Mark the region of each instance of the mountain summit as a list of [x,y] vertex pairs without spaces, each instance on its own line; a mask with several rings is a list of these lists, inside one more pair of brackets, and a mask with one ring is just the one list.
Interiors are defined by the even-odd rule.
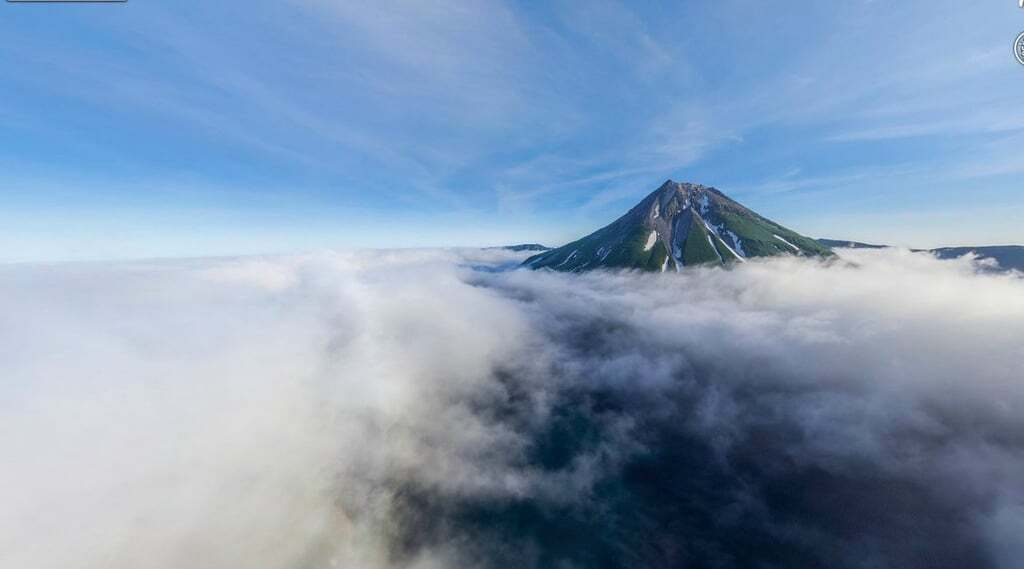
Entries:
[[546,268],[562,271],[581,271],[602,268],[633,268],[653,271],[678,270],[684,266],[745,262],[747,258],[787,254],[829,256],[833,254],[829,248],[763,217],[729,198],[716,189],[692,183],[680,183],[669,180],[624,215],[609,225],[569,244],[530,257],[522,264],[533,269]]

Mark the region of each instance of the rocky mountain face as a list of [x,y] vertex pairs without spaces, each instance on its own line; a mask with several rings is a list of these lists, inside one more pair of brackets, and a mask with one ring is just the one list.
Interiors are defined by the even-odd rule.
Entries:
[[749,258],[784,254],[832,256],[831,250],[817,241],[799,234],[759,215],[711,187],[669,180],[621,217],[609,225],[585,237],[558,248],[535,255],[524,261],[524,266],[536,269],[545,268],[561,271],[582,271],[603,268],[629,268],[653,271],[679,270],[687,266],[744,262]]

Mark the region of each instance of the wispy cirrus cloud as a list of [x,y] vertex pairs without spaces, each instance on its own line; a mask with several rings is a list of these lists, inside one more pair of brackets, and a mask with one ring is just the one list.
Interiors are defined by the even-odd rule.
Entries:
[[[555,218],[574,218],[573,232],[606,221],[668,176],[742,189],[755,208],[778,198],[777,179],[795,167],[814,179],[842,178],[858,171],[912,170],[953,179],[973,159],[979,172],[998,157],[993,143],[1024,128],[1006,44],[1017,31],[999,6],[937,6],[929,2],[775,6],[743,0],[706,5],[639,6],[615,1],[526,5],[493,0],[462,2],[312,2],[230,4],[140,5],[123,12],[96,11],[52,14],[13,10],[2,31],[12,39],[0,48],[13,64],[1,102],[8,162],[21,165],[12,179],[45,169],[109,181],[110,198],[139,174],[207,180],[210,186],[236,187],[241,197],[254,185],[272,187],[295,200],[295,211],[392,207],[409,214],[487,216],[497,239],[530,217],[524,240],[562,239],[568,235]],[[899,194],[907,204],[929,198],[925,176],[909,175],[858,188],[865,195]],[[430,242],[476,238],[478,227],[451,226],[434,230]],[[336,242],[353,241],[358,235],[339,225]],[[793,217],[779,220],[799,227],[803,215],[795,207]],[[997,192],[1013,191],[1006,181],[990,181]],[[255,217],[244,232],[263,231]]]

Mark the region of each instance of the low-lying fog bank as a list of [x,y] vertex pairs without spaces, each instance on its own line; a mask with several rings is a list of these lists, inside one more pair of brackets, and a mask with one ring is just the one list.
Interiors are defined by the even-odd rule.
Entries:
[[472,268],[505,264],[525,256],[498,250],[323,253],[293,257],[0,267],[0,447],[5,467],[0,492],[0,566],[25,568],[260,568],[641,567],[1015,568],[1024,557],[1024,278],[979,270],[969,259],[947,261],[899,250],[849,250],[833,263],[794,258],[753,261],[730,270],[693,268],[680,274],[492,272]]

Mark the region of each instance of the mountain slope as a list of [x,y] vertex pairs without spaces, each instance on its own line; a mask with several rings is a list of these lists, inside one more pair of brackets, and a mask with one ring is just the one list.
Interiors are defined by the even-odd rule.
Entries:
[[729,198],[714,188],[669,180],[617,220],[587,236],[561,247],[535,255],[524,261],[524,266],[536,269],[545,268],[562,271],[580,271],[601,268],[632,268],[653,271],[677,270],[685,266],[745,262],[746,258],[787,254],[831,256],[829,248],[765,218]]

